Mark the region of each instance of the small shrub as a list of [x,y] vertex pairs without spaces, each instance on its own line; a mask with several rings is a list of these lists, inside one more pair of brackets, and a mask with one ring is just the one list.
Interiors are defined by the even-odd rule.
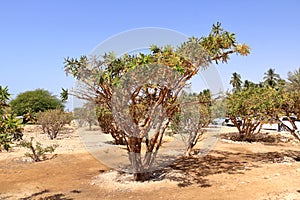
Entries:
[[72,119],[72,115],[71,113],[67,113],[59,109],[56,109],[52,110],[48,110],[44,112],[38,113],[37,118],[37,123],[41,125],[42,127],[43,132],[46,134],[52,139],[56,138],[58,134],[62,129],[65,124],[69,124],[70,123]]
[[37,142],[36,143],[34,147],[33,140],[35,138],[31,137],[29,142],[24,140],[20,142],[20,146],[27,148],[32,152],[30,154],[29,152],[25,153],[26,158],[27,157],[30,157],[34,162],[38,162],[46,159],[46,153],[53,153],[57,146],[58,145],[53,145],[45,147],[42,147],[41,143]]

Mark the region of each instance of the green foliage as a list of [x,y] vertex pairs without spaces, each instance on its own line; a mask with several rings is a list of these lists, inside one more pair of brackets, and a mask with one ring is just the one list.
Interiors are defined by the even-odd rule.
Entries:
[[42,126],[42,129],[44,133],[48,135],[50,139],[52,139],[56,138],[58,134],[62,129],[65,124],[69,124],[73,118],[72,113],[67,113],[59,109],[55,109],[53,110],[46,110],[48,111],[38,113],[37,118],[37,123]]
[[8,99],[9,101],[10,95],[8,91],[8,87],[7,86],[5,87],[0,86],[0,114],[3,115],[4,113],[4,108],[8,106],[7,103]]
[[[227,107],[227,115],[238,129],[242,140],[248,140],[252,138],[255,131],[261,123],[268,122],[269,119],[275,116],[277,109],[278,103],[277,105],[276,99],[279,95],[278,91],[272,88],[262,87],[250,87],[249,89],[245,89],[241,91],[232,94],[228,94],[226,103]],[[242,120],[243,123],[241,124],[238,123],[238,118]]]
[[23,135],[22,133],[21,122],[17,119],[16,119],[14,115],[4,115],[6,116],[1,116],[0,123],[0,148],[2,145],[3,149],[4,149],[8,151],[11,147],[11,144],[15,141],[21,140]]
[[[279,74],[275,74],[275,69],[269,69],[265,74],[264,79],[264,83],[260,82],[259,84],[254,83],[247,80],[244,83],[242,88],[233,92],[232,94],[227,94],[226,102],[227,106],[227,115],[238,129],[240,134],[240,139],[250,141],[254,138],[255,131],[259,132],[260,130],[258,127],[264,123],[277,122],[279,123],[295,137],[300,140],[300,136],[296,132],[297,128],[294,121],[290,118],[295,115],[297,119],[300,119],[300,102],[299,75],[298,71],[288,73],[288,82],[280,78]],[[292,126],[287,126],[280,120],[280,116],[286,116]],[[241,119],[243,123],[241,124],[237,123],[237,118]]]
[[36,118],[36,113],[41,112],[43,112],[50,109],[63,109],[64,107],[63,102],[49,92],[49,91],[41,89],[37,89],[33,91],[28,91],[21,93],[13,100],[10,103],[13,113],[19,116],[24,116],[26,121],[30,120],[34,121]]
[[10,96],[9,92],[7,87],[4,87],[0,86],[0,152],[2,148],[6,150],[7,152],[11,147],[11,143],[12,145],[13,141],[20,140],[22,139],[22,128],[21,128],[19,120],[16,119],[15,116],[6,112],[8,107],[7,101],[9,100]]
[[30,150],[31,152],[32,153],[27,152],[26,151],[25,156],[31,158],[34,162],[38,162],[46,159],[46,154],[49,153],[53,153],[55,150],[57,146],[58,145],[53,145],[45,147],[42,147],[41,143],[37,142],[34,146],[33,139],[35,138],[31,137],[29,142],[24,140],[19,143],[19,145]]
[[250,47],[245,44],[241,44],[237,43],[236,38],[234,33],[231,33],[223,29],[220,22],[218,22],[212,26],[212,29],[210,33],[207,37],[201,37],[201,39],[200,43],[209,54],[212,60],[213,60],[218,64],[219,60],[223,63],[227,63],[230,54],[234,53],[242,55],[242,56],[247,55],[250,53]]
[[[295,116],[299,121],[300,117],[300,91],[296,89],[291,91],[286,88],[279,90],[280,94],[276,97],[276,99],[278,106],[277,119],[285,129],[289,131],[293,136],[299,140],[300,140],[300,135],[296,133],[297,127],[294,120],[291,119],[291,116]],[[292,126],[291,127],[287,126],[279,120],[279,119],[280,114],[282,116],[286,116]]]
[[68,89],[66,89],[62,88],[62,92],[60,93],[60,97],[62,101],[62,102],[66,102],[68,99]]

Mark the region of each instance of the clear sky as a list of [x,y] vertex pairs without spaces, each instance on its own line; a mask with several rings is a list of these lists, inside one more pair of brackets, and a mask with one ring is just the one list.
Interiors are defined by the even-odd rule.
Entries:
[[111,36],[130,29],[146,27],[158,27],[172,29],[183,33],[189,36],[195,36],[199,37],[208,34],[213,23],[220,21],[225,29],[236,33],[238,41],[246,43],[252,47],[251,55],[244,57],[233,56],[228,64],[217,66],[223,80],[225,88],[230,88],[228,83],[233,72],[241,73],[242,78],[257,82],[263,79],[263,73],[272,68],[284,78],[288,71],[294,71],[300,67],[299,59],[300,31],[300,0],[266,0],[238,1],[229,0],[225,1],[217,0],[211,1],[207,0],[161,1],[163,0],[141,1],[129,0],[125,1],[109,0],[46,0],[42,1],[26,0],[0,0],[0,85],[7,86],[14,97],[21,92],[38,88],[43,88],[50,91],[55,95],[59,95],[61,88],[73,87],[74,82],[71,77],[66,77],[63,68],[64,57],[77,57],[90,53],[92,49],[104,40]]

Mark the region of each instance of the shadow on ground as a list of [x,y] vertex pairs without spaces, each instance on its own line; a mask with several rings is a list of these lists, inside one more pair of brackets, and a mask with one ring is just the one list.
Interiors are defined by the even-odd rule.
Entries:
[[166,169],[161,172],[163,178],[179,182],[178,187],[184,187],[196,184],[200,187],[210,187],[211,185],[205,177],[209,175],[224,173],[231,174],[244,174],[246,170],[251,170],[251,169],[260,167],[263,163],[276,163],[291,162],[295,162],[300,160],[300,151],[269,152],[263,153],[236,153],[225,151],[211,151],[210,154],[203,157],[183,157],[177,160],[170,166]]
[[[45,190],[32,194],[29,196],[22,198],[18,199],[21,200],[30,200],[34,199],[45,200],[73,200],[73,198],[66,197],[66,195],[62,193],[54,194],[50,194],[50,191],[48,190]],[[73,190],[69,192],[72,193],[79,193],[81,192],[77,190]]]

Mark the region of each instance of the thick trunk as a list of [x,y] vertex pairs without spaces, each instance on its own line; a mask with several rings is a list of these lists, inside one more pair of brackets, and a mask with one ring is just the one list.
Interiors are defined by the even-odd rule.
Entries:
[[130,137],[128,138],[128,142],[129,156],[130,160],[133,171],[133,175],[134,181],[140,181],[142,182],[150,179],[150,174],[147,169],[146,171],[145,169],[142,162],[141,149],[142,138],[134,137]]
[[198,138],[198,136],[197,138],[198,133],[191,133],[190,138],[189,136],[188,146],[186,151],[185,156],[190,156],[193,148],[197,142]]
[[134,173],[134,181],[144,182],[145,181],[149,180],[150,178],[151,173],[149,172],[144,172],[142,173]]

